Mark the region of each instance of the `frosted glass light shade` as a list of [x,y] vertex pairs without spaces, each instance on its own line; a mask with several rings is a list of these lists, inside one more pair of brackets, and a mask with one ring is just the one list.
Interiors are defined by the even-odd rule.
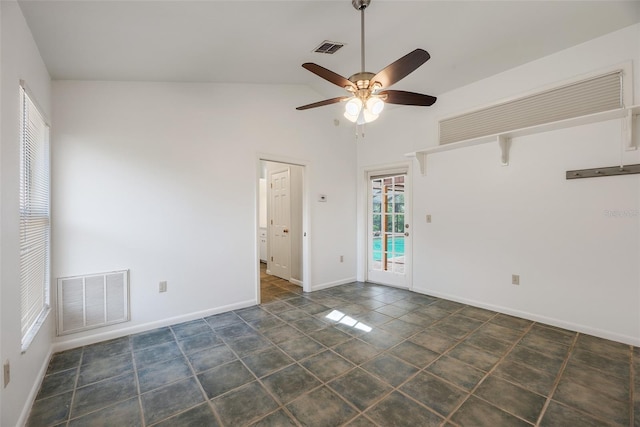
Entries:
[[364,123],[369,123],[374,121],[380,116],[377,114],[375,114],[368,109],[364,107],[363,112]]
[[377,116],[381,113],[384,108],[384,103],[380,98],[376,97],[372,97],[367,100],[366,105],[367,110],[368,110],[373,114]]
[[362,107],[362,101],[358,98],[354,97],[347,102],[345,106],[345,112],[351,116],[357,117]]
[[372,97],[368,99],[364,105],[361,99],[353,96],[345,105],[345,110],[344,117],[350,121],[359,125],[372,122],[378,118],[380,113],[384,107],[384,103],[379,97]]

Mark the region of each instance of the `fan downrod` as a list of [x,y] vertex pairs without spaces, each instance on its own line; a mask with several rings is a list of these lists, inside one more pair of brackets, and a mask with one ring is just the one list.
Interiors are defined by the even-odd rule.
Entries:
[[358,10],[362,10],[369,6],[371,0],[352,0],[352,4],[355,9]]

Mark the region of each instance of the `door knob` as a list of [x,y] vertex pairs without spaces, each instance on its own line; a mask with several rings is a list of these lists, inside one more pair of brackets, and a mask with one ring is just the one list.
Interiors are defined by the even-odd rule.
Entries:
[[283,233],[287,233],[290,231],[287,229],[283,229]]
[[410,235],[408,234],[410,233],[406,232],[403,234],[408,237]]

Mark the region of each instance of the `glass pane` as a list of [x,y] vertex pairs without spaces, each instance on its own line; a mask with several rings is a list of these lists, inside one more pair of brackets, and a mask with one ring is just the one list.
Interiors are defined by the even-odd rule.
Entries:
[[402,193],[396,193],[394,199],[394,211],[397,213],[403,213],[405,212],[404,201],[404,194]]
[[395,226],[394,231],[397,233],[404,233],[404,215],[396,215],[395,218]]
[[393,212],[393,205],[394,207],[393,198],[393,193],[387,193],[386,198],[386,212],[390,213]]
[[394,248],[394,250],[396,254],[396,256],[404,256],[405,252],[405,245],[404,247],[405,240],[404,236],[400,236],[395,239]]
[[374,200],[372,206],[372,211],[375,213],[380,213],[382,209],[381,208],[381,204],[379,200],[378,201]]
[[379,214],[373,214],[372,217],[373,236],[379,236],[381,231],[382,221],[382,216]]

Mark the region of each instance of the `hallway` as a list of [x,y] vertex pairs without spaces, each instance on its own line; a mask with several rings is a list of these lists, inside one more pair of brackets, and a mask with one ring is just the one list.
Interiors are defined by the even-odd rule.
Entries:
[[290,298],[294,296],[302,294],[302,288],[278,277],[267,274],[266,269],[266,264],[261,262],[260,265],[260,284],[261,298],[260,300],[262,304],[277,300]]

